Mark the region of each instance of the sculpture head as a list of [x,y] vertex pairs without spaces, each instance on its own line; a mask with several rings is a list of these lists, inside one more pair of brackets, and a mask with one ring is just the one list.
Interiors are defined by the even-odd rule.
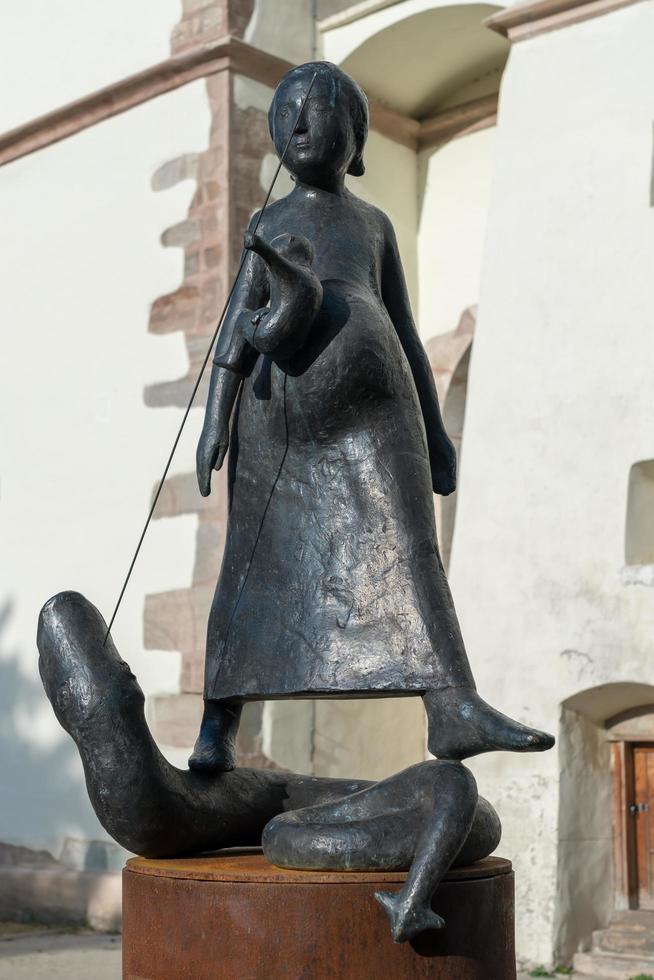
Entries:
[[358,84],[337,66],[328,62],[310,62],[288,70],[278,85],[269,110],[269,129],[279,156],[283,152],[314,73],[317,75],[284,161],[287,168],[294,177],[310,185],[318,185],[344,177],[346,173],[356,176],[364,174],[363,152],[368,130],[368,105],[366,96]]
[[78,592],[63,592],[56,595],[46,603],[40,613],[37,636],[40,675],[58,720],[64,729],[76,739],[99,709],[122,711],[128,702],[135,710],[142,710],[143,694],[129,667],[119,655],[110,636],[104,646],[106,625],[99,611]]

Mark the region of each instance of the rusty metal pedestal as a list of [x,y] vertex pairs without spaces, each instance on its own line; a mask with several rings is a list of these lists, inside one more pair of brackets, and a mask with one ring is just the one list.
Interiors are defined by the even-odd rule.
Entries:
[[270,865],[259,851],[228,851],[210,858],[162,860],[130,859],[123,873],[123,980],[335,980],[420,980],[515,980],[514,925],[514,884],[510,861],[490,857],[472,866],[451,871],[438,889],[432,906],[446,921],[445,929],[420,935],[414,942],[396,945],[391,940],[387,918],[372,896],[376,890],[399,890],[405,873],[334,873],[289,871]]

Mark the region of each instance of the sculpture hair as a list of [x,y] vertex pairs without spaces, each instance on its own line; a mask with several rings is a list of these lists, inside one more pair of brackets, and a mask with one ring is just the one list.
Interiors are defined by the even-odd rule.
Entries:
[[365,170],[363,152],[368,133],[369,114],[367,97],[359,84],[335,64],[325,61],[304,63],[289,70],[282,78],[275,91],[268,113],[269,132],[274,141],[274,118],[278,95],[282,86],[287,79],[301,72],[309,75],[315,71],[319,77],[328,79],[334,87],[336,96],[343,92],[348,99],[356,146],[356,151],[347,172],[353,176],[362,176]]

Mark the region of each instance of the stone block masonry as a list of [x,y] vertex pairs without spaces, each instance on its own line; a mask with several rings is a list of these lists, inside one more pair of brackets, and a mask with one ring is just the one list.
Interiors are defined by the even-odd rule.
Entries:
[[[185,376],[147,386],[143,397],[150,408],[186,406],[240,258],[243,235],[252,213],[262,204],[265,192],[260,179],[263,158],[271,151],[266,113],[259,107],[239,107],[234,100],[234,71],[229,67],[204,81],[212,119],[206,151],[182,156],[163,164],[152,177],[152,189],[165,190],[184,180],[195,178],[196,188],[186,218],[162,232],[162,245],[184,249],[184,279],[174,292],[157,298],[150,309],[149,332],[159,335],[180,331],[184,336],[189,366]],[[156,699],[150,714],[155,736],[161,744],[183,748],[194,743],[200,716],[204,668],[206,622],[219,571],[226,530],[226,470],[214,475],[212,496],[202,499],[193,473],[177,474],[168,479],[154,516],[158,519],[197,514],[196,549],[191,585],[187,588],[147,596],[144,615],[145,648],[182,651],[181,695]],[[224,0],[208,3],[197,0],[184,0],[182,18],[172,33],[172,54],[227,35],[241,37],[253,13],[254,0]],[[242,758],[270,765],[260,752],[261,741],[254,715],[261,715],[261,707],[251,706],[252,725],[242,725]],[[195,407],[201,412],[207,399],[210,364],[195,399]],[[189,424],[197,426],[195,411]]]

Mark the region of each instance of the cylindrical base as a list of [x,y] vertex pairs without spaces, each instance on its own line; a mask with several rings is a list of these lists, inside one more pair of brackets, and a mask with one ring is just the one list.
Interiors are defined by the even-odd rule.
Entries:
[[451,871],[436,892],[432,907],[447,923],[442,930],[424,933],[411,943],[393,944],[386,915],[373,897],[375,890],[399,891],[405,873],[339,873],[288,871],[271,866],[259,852],[228,851],[217,857],[173,860],[130,859],[123,874],[123,980],[322,980],[419,980],[515,980],[514,925],[514,885],[510,862],[500,858],[488,858],[472,866]]

